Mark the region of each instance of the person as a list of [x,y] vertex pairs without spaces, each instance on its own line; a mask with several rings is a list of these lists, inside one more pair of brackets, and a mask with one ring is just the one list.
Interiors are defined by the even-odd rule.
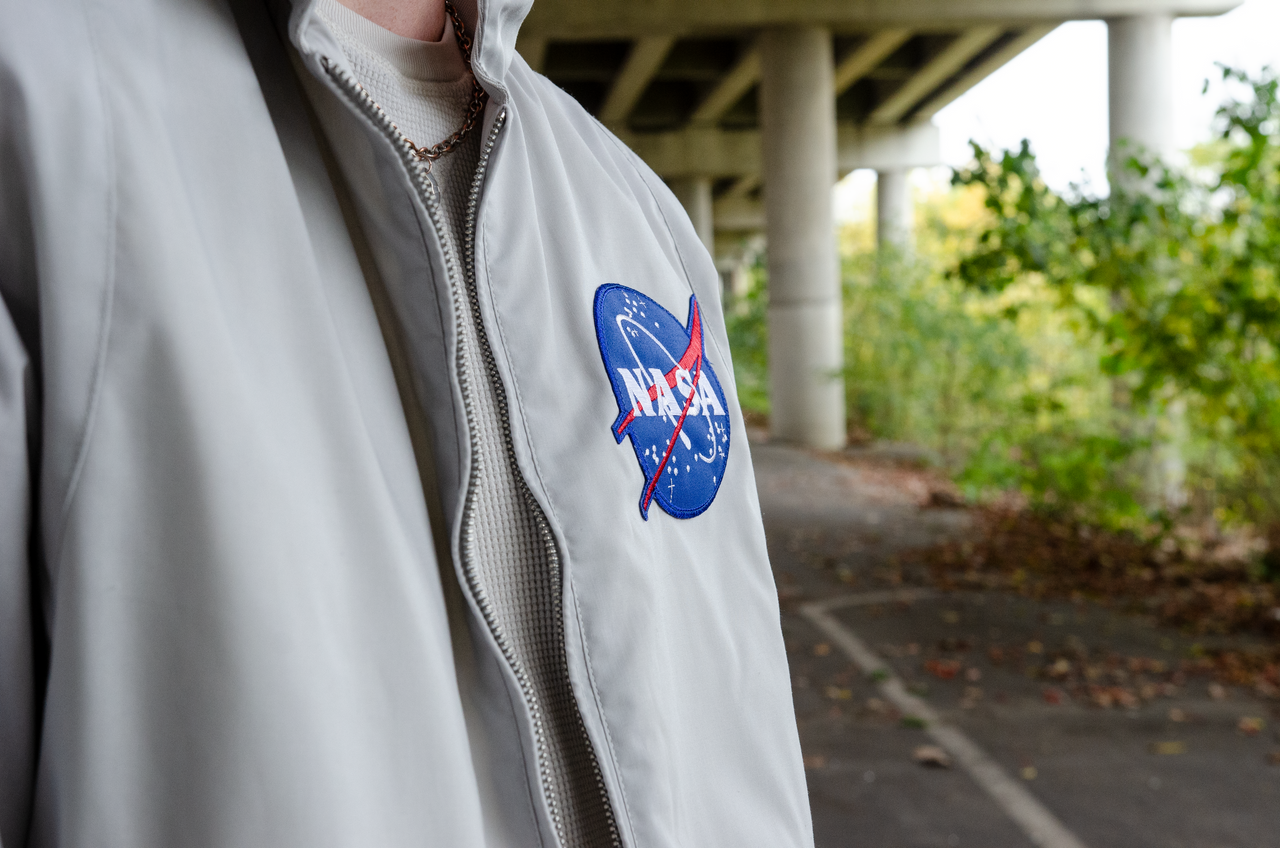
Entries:
[[0,10],[0,847],[11,848],[526,846],[811,846],[812,835],[779,617],[712,262],[672,194],[632,152],[514,52],[523,0],[169,0],[47,0]]

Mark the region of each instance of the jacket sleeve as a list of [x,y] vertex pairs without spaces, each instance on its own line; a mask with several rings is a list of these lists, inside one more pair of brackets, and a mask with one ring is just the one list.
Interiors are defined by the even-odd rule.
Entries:
[[33,784],[36,743],[36,709],[35,662],[37,639],[33,630],[32,559],[33,526],[32,473],[30,442],[34,384],[31,360],[19,336],[7,305],[0,299],[0,848],[21,848],[25,843]]

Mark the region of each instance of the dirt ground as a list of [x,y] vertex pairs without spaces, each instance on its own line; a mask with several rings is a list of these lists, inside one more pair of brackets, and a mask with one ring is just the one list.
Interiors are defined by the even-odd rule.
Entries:
[[884,699],[879,681],[870,678],[800,611],[815,601],[912,589],[920,592],[913,601],[857,602],[832,610],[840,626],[854,634],[947,725],[958,729],[1060,821],[1079,844],[1095,848],[1278,848],[1280,839],[1280,702],[1262,674],[1227,674],[1213,657],[1261,655],[1275,646],[1266,634],[1206,634],[1164,624],[1160,616],[1086,598],[1021,592],[1002,582],[950,579],[918,552],[972,539],[978,531],[976,515],[955,505],[944,482],[926,472],[867,456],[833,457],[757,442],[752,452],[780,598],[818,848],[936,846],[1010,848],[1035,844],[1002,803],[961,768],[923,765],[915,757],[929,741],[919,722]]

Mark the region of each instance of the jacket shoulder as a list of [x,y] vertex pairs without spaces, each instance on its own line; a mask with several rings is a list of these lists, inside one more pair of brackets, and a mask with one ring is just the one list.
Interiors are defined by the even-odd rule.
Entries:
[[533,70],[518,54],[509,71],[508,86],[512,107],[520,113],[525,122],[542,124],[542,129],[559,140],[575,142],[592,151],[601,159],[632,172],[652,190],[666,191],[665,183],[649,166],[607,127],[583,107],[575,98],[544,75]]

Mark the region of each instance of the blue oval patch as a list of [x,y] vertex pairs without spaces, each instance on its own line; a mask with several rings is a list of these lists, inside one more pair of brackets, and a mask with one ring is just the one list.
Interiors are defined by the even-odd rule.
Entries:
[[596,289],[594,313],[599,348],[620,410],[611,430],[619,443],[629,435],[644,478],[639,511],[647,521],[649,506],[655,501],[674,518],[692,518],[704,512],[712,503],[724,476],[729,451],[730,423],[725,395],[705,354],[704,326],[696,297],[690,298],[687,326],[647,295],[619,284],[606,284]]

